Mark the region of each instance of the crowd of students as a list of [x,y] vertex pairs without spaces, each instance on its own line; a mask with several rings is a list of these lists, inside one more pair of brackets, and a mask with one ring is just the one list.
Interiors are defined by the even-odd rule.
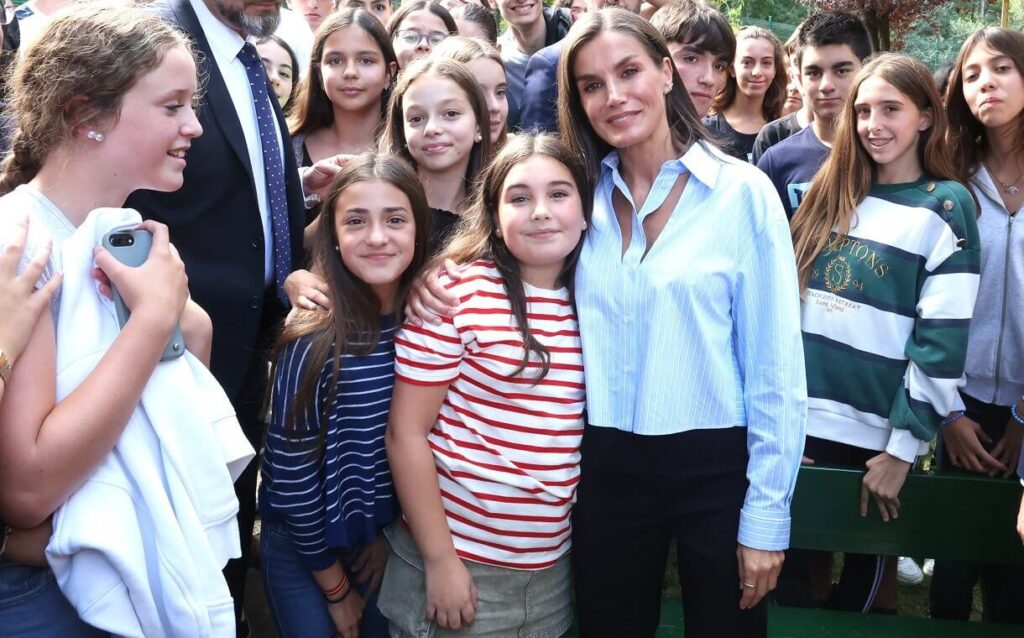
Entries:
[[[703,0],[560,2],[498,0],[504,34],[486,2],[295,0],[292,12],[239,0],[170,0],[138,6],[83,0],[60,10],[34,0],[18,11],[38,33],[8,69],[4,107],[10,146],[0,170],[0,629],[4,636],[246,636],[242,605],[257,501],[261,525],[258,568],[279,636],[561,636],[576,619],[581,636],[654,636],[669,547],[675,547],[687,636],[765,636],[768,603],[892,614],[895,557],[848,555],[834,584],[829,553],[789,550],[791,500],[801,463],[862,467],[861,515],[897,519],[905,477],[937,439],[936,465],[992,476],[1023,474],[1024,400],[1021,234],[1013,224],[1024,198],[1024,34],[988,27],[970,36],[943,78],[906,53],[874,54],[864,25],[849,13],[815,12],[785,44],[763,27],[734,28]],[[980,579],[986,620],[1024,625],[1024,574],[1019,567],[935,562],[930,615],[966,621]],[[121,262],[117,233],[150,245],[135,267]]]

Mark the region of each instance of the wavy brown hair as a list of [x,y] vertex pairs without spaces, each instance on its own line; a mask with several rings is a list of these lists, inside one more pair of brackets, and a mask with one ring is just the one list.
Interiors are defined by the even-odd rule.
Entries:
[[[979,44],[984,44],[1010,58],[1019,74],[1024,78],[1024,34],[1014,30],[994,27],[986,27],[974,32],[962,45],[949,77],[945,95],[949,122],[948,143],[951,149],[959,181],[966,184],[980,166],[987,143],[985,128],[975,117],[965,99],[963,91],[963,67],[967,58]],[[1024,110],[1016,120],[1016,150],[1024,153]]]
[[[584,158],[592,175],[598,175],[601,160],[614,149],[595,132],[583,108],[579,89],[574,78],[574,65],[581,49],[603,32],[615,31],[630,35],[640,43],[656,66],[660,66],[665,59],[672,60],[664,38],[646,19],[623,9],[609,8],[594,12],[589,12],[580,17],[566,36],[558,68],[558,120],[563,139],[573,154]],[[673,79],[671,91],[665,96],[667,120],[674,144],[681,149],[695,142],[709,140],[708,132],[701,122],[673,64]]]
[[[537,381],[545,377],[550,367],[550,352],[532,334],[528,323],[526,294],[520,274],[519,262],[498,234],[497,216],[505,181],[513,167],[534,157],[545,156],[559,162],[569,170],[581,199],[584,219],[589,225],[592,210],[593,188],[585,162],[558,138],[550,134],[523,134],[512,137],[482,173],[478,187],[474,192],[470,207],[462,217],[458,229],[445,248],[445,255],[457,263],[468,263],[481,259],[492,259],[503,280],[517,328],[524,343],[523,357],[512,376],[522,373],[530,362],[532,354],[541,360],[542,369]],[[583,237],[566,258],[558,278],[558,283],[568,288],[573,300],[574,284],[573,275],[583,243]]]
[[861,143],[857,131],[857,118],[855,103],[861,84],[870,77],[879,77],[902,93],[921,111],[930,111],[932,119],[931,126],[919,135],[917,154],[923,173],[931,178],[955,181],[959,180],[945,138],[947,131],[947,121],[944,108],[928,68],[918,60],[904,54],[886,53],[873,58],[863,67],[855,78],[845,105],[839,117],[832,150],[826,162],[817,175],[792,219],[791,225],[801,293],[806,290],[815,259],[828,244],[833,231],[840,237],[848,234],[853,225],[857,206],[866,198],[877,176],[875,164]]
[[367,33],[379,48],[390,79],[380,98],[381,122],[374,134],[377,138],[383,130],[384,117],[398,66],[397,59],[391,41],[378,19],[364,9],[342,8],[325,19],[315,33],[309,68],[303,79],[298,82],[297,96],[288,116],[288,124],[291,135],[307,134],[334,125],[334,107],[324,88],[321,63],[327,39],[337,31],[351,27],[358,27]]
[[415,167],[416,162],[409,152],[404,130],[404,95],[413,83],[422,79],[430,82],[431,76],[451,80],[463,91],[473,111],[481,136],[481,141],[475,143],[471,151],[465,177],[466,193],[470,192],[475,179],[486,164],[491,152],[491,143],[488,123],[489,117],[483,92],[469,69],[463,64],[452,59],[439,59],[431,57],[414,60],[400,73],[398,82],[391,96],[384,133],[380,143],[382,150],[397,154]]
[[[775,72],[774,77],[765,94],[762,103],[762,116],[766,122],[770,122],[780,117],[785,100],[788,80],[788,70],[785,66],[784,53],[782,44],[776,35],[766,28],[758,26],[745,26],[736,33],[737,49],[740,41],[754,39],[764,40],[772,44]],[[728,108],[734,103],[738,89],[737,80],[733,74],[728,74],[726,84],[721,93],[716,97],[711,109],[715,112],[721,112]],[[734,68],[737,61],[734,59],[732,64]]]
[[168,50],[180,46],[194,56],[191,44],[179,30],[156,15],[138,8],[104,2],[87,2],[63,12],[50,23],[35,43],[25,50],[23,57],[16,65],[9,86],[7,112],[13,120],[14,128],[11,149],[0,167],[0,195],[34,178],[50,154],[73,139],[75,128],[93,123],[100,124],[117,121],[124,97],[140,78],[158,68]]
[[[365,356],[372,352],[380,341],[381,325],[381,302],[370,286],[355,276],[344,263],[337,251],[338,241],[335,224],[338,199],[347,188],[358,183],[383,182],[393,185],[408,197],[415,226],[415,246],[412,261],[401,277],[395,308],[399,310],[416,274],[425,262],[432,232],[432,216],[426,201],[426,197],[414,170],[401,158],[391,155],[368,153],[350,161],[334,178],[323,201],[321,218],[310,248],[313,271],[323,274],[331,309],[327,311],[300,311],[284,328],[274,345],[272,379],[286,346],[301,338],[310,338],[311,344],[290,413],[285,416],[287,429],[296,430],[310,410],[316,410],[316,392],[323,369],[329,358],[333,363],[331,380],[323,415],[324,423],[331,413],[336,399],[336,387],[343,355]],[[326,430],[321,428],[321,451]]]

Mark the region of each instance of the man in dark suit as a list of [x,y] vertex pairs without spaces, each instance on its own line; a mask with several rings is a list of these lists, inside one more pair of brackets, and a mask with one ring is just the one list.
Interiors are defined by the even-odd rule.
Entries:
[[[205,94],[197,114],[205,133],[191,143],[182,188],[172,193],[136,192],[127,205],[169,226],[172,240],[185,262],[192,296],[210,315],[214,326],[211,370],[231,398],[245,433],[256,450],[262,445],[263,425],[259,417],[266,383],[268,354],[276,327],[286,313],[283,278],[303,261],[303,193],[285,121],[251,41],[272,34],[279,23],[279,0],[256,3],[251,0],[163,0],[152,7],[194,39],[201,76],[205,78]],[[244,598],[244,585],[255,512],[255,488],[258,463],[253,462],[235,484],[240,506],[239,522],[242,556],[224,570],[239,615]]]
[[[558,87],[557,82],[557,71],[564,43],[564,39],[539,50],[530,57],[526,67],[524,84],[521,99],[519,126],[520,130],[558,133],[557,110]],[[609,7],[619,7],[639,15],[641,0],[587,0],[587,11],[590,12]]]

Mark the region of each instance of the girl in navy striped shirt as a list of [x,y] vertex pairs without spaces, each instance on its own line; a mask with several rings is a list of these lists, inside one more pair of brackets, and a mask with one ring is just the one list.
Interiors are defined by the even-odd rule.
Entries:
[[324,312],[301,311],[288,323],[276,346],[272,374],[271,417],[265,448],[260,495],[262,521],[262,571],[269,604],[281,637],[388,636],[386,625],[376,608],[375,597],[389,550],[380,529],[396,517],[397,506],[384,447],[384,437],[394,377],[394,340],[398,303],[425,258],[432,229],[425,195],[412,168],[397,156],[367,155],[351,162],[335,179],[323,204],[327,223],[320,223],[312,250],[315,270],[325,274],[332,311]]

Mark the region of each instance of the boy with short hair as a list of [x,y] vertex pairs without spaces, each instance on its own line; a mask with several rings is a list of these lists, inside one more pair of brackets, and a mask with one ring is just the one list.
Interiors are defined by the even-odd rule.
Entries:
[[702,0],[672,0],[652,16],[651,23],[665,39],[678,73],[699,117],[706,115],[714,98],[725,86],[728,69],[735,55],[736,41],[731,27],[722,13]]
[[855,75],[872,51],[870,38],[862,22],[852,14],[823,12],[811,16],[804,23],[798,38],[797,62],[805,98],[811,105],[813,120],[810,125],[768,149],[757,162],[757,166],[770,177],[778,192],[788,217],[792,217],[816,173],[830,153],[835,123],[844,106]]

